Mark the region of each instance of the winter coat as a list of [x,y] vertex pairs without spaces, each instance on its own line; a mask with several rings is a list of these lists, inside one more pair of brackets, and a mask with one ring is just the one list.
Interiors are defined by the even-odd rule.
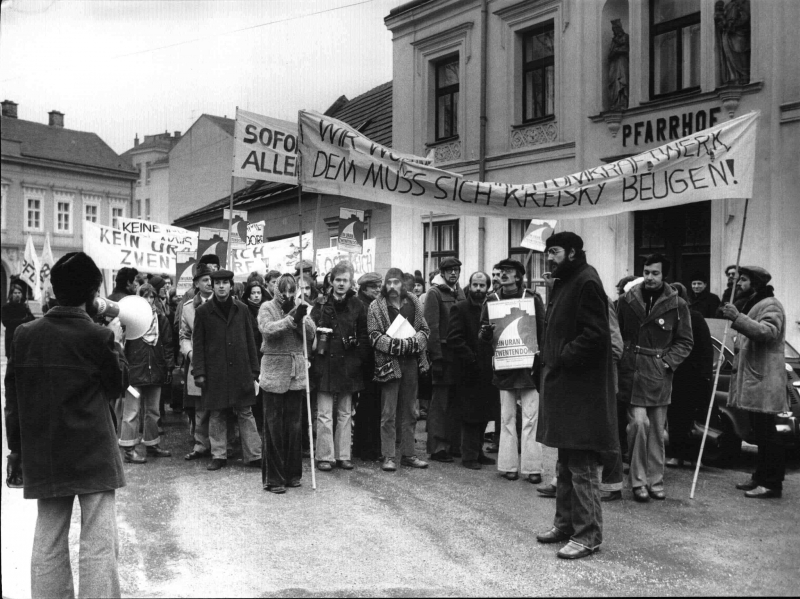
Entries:
[[[277,394],[306,389],[306,369],[303,345],[303,331],[294,321],[294,317],[284,313],[278,298],[274,299],[261,305],[258,318],[259,328],[263,336],[260,387],[267,392]],[[311,343],[315,336],[316,326],[311,318],[307,316],[304,321],[307,343]]]
[[[488,304],[495,301],[527,297],[533,297],[534,301],[536,327],[537,345],[541,348],[542,338],[542,331],[545,320],[545,309],[541,297],[536,293],[520,287],[517,292],[510,296],[503,295],[502,288],[499,292],[489,294],[482,308],[481,325],[490,324],[488,313]],[[531,368],[523,368],[519,369],[494,371],[492,382],[499,390],[505,390],[531,388],[537,388],[537,383],[534,379]],[[486,345],[490,355],[494,355],[492,342],[479,341]]]
[[374,381],[379,382],[386,382],[402,378],[399,356],[416,356],[421,372],[427,372],[430,366],[427,349],[427,341],[430,334],[430,330],[425,320],[419,300],[412,293],[408,293],[403,296],[403,300],[411,303],[414,308],[414,320],[410,323],[416,331],[415,335],[407,339],[395,339],[385,334],[392,324],[389,314],[387,299],[381,295],[371,303],[367,316],[367,323],[371,344],[374,349],[375,360]]
[[[625,347],[619,366],[619,388],[618,399],[631,405],[649,407],[669,405],[674,372],[690,353],[693,345],[691,319],[688,306],[673,287],[664,282],[664,291],[656,300],[649,315],[646,314],[642,291],[643,282],[631,288],[618,305],[619,324]],[[670,367],[665,368],[664,362]]]
[[690,308],[697,311],[705,318],[714,318],[720,305],[720,298],[716,295],[711,293],[707,287],[704,291],[699,294],[695,294],[691,291],[689,291],[690,303]]
[[464,421],[470,423],[487,422],[494,419],[496,407],[499,401],[499,391],[491,382],[493,377],[491,352],[486,344],[478,342],[478,334],[481,324],[482,303],[475,302],[470,296],[451,307],[447,342],[447,346],[452,354],[452,363],[453,373],[458,383],[456,397],[461,404],[461,416]]
[[728,401],[729,406],[749,411],[773,414],[788,410],[788,401],[786,385],[785,354],[785,339],[786,319],[783,305],[775,297],[764,297],[764,299],[756,298],[756,302],[747,314],[739,312],[731,327],[740,334],[735,339],[735,352]]
[[545,321],[541,349],[541,370],[539,419],[536,440],[550,447],[598,451],[618,450],[617,416],[613,372],[614,368],[608,310],[608,299],[596,270],[585,262],[585,258],[579,258],[560,267],[550,295]]
[[199,398],[202,394],[202,390],[194,383],[194,368],[192,363],[188,357],[193,348],[193,335],[196,310],[203,302],[201,294],[198,294],[183,304],[181,315],[179,333],[180,352],[184,357],[183,367],[186,393],[184,397],[184,407],[193,407],[196,402],[195,398]]
[[193,359],[194,377],[206,377],[201,398],[196,407],[205,410],[221,410],[231,408],[241,408],[254,405],[256,400],[254,382],[259,373],[258,357],[247,307],[235,298],[231,298],[232,303],[227,319],[213,297],[196,309],[193,337]]
[[80,308],[56,306],[42,318],[18,327],[5,378],[6,400],[5,416],[9,449],[13,452],[21,452],[25,499],[34,499],[85,494],[113,490],[126,485],[109,402],[118,398],[125,387],[125,361],[123,348],[115,342],[113,332],[98,325]]
[[248,301],[242,301],[246,306],[251,317],[250,322],[253,329],[254,338],[258,354],[259,364],[262,356],[261,349],[263,342],[263,337],[258,327],[258,316],[260,308],[260,305],[255,305]]
[[458,302],[466,299],[463,290],[457,285],[455,290],[451,289],[447,284],[433,285],[426,296],[423,306],[423,314],[431,332],[427,345],[431,361],[434,365],[438,362],[442,362],[442,370],[432,369],[432,380],[433,384],[451,385],[457,383],[457,377],[454,371],[452,353],[448,347],[448,335],[451,308]]
[[693,342],[692,351],[676,370],[673,377],[670,413],[676,409],[692,415],[696,419],[704,420],[711,394],[711,382],[713,374],[714,354],[710,331],[705,319],[698,311],[690,309],[690,314]]
[[[365,384],[365,389],[368,384],[373,384],[373,380],[375,361],[374,351],[370,349],[362,357],[362,377]],[[359,291],[356,297],[363,304],[365,316],[367,315],[371,304],[374,300],[370,297],[364,294]],[[369,333],[367,330],[368,338],[368,345],[371,349],[371,344],[369,341]]]
[[128,363],[128,372],[129,384],[134,387],[149,386],[160,386],[166,383],[167,378],[174,365],[174,357],[172,337],[172,331],[167,318],[161,314],[154,314],[158,321],[158,339],[154,345],[149,345],[141,338],[126,341],[125,348],[125,353]]
[[[346,295],[342,302],[336,302],[333,294],[318,296],[310,315],[318,330],[322,327],[334,330],[329,335],[328,352],[323,355],[315,354],[312,366],[312,379],[317,390],[332,393],[351,393],[360,391],[365,388],[362,373],[362,363],[368,354],[372,352],[367,331],[366,311],[362,303],[356,297],[352,289]],[[343,338],[352,338],[357,339],[358,347],[344,349]]]
[[3,306],[0,317],[5,328],[5,355],[10,356],[12,343],[15,332],[18,326],[27,322],[33,321],[34,317],[29,307],[26,302],[16,303],[9,302]]

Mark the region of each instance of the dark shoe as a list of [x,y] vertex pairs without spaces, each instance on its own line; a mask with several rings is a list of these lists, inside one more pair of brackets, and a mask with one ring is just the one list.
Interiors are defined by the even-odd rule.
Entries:
[[253,460],[247,463],[247,467],[260,468],[262,467],[262,460],[263,459],[260,458]]
[[213,458],[211,462],[207,468],[208,471],[214,471],[218,470],[227,465],[227,459],[221,459]]
[[747,482],[736,484],[735,488],[739,490],[750,491],[755,489],[759,486],[756,482],[751,479]]
[[752,498],[768,499],[771,498],[780,498],[782,495],[782,490],[777,490],[769,489],[762,486],[758,486],[750,491],[745,492],[745,497]]
[[511,481],[517,481],[519,477],[517,472],[506,472],[501,475],[504,479]]
[[541,496],[549,498],[555,498],[557,491],[557,487],[551,484],[547,484],[539,487],[538,486],[536,490]]
[[560,530],[554,527],[544,533],[538,534],[536,538],[538,542],[546,544],[553,544],[568,541],[571,535],[564,533]]
[[146,446],[146,452],[148,456],[157,457],[171,457],[171,452],[160,448],[158,444],[154,446]]
[[484,455],[481,455],[478,460],[479,463],[483,465],[494,465],[496,464],[496,460],[492,458],[490,458]]
[[600,491],[600,500],[603,502],[608,502],[620,500],[622,499],[622,492],[619,490],[615,491]]
[[290,488],[295,488],[303,486],[300,480],[291,480],[285,485]]
[[634,499],[638,502],[644,503],[649,501],[650,497],[648,490],[644,487],[637,487],[633,489],[633,493]]
[[384,458],[382,465],[382,471],[393,472],[397,470],[396,465],[393,459],[389,458]]
[[478,461],[474,460],[462,460],[462,466],[469,469],[475,470],[479,470],[483,467],[481,465]]
[[650,497],[656,500],[665,500],[666,496],[663,489],[656,490],[648,488],[647,490]]
[[188,461],[194,460],[210,456],[210,453],[204,452],[199,452],[194,450],[186,455],[185,454],[184,459]]
[[326,461],[320,461],[317,465],[317,469],[321,471],[327,472],[332,471],[332,467],[330,462]]
[[414,468],[420,469],[424,469],[428,467],[428,463],[422,460],[416,456],[403,456],[401,459],[401,465]]
[[355,468],[354,467],[353,463],[349,460],[338,460],[337,459],[336,464],[339,468],[346,470],[352,470]]
[[454,461],[453,457],[444,451],[439,451],[431,454],[430,459],[436,461],[446,463],[450,463]]
[[147,462],[146,458],[140,456],[136,453],[134,448],[126,448],[125,451],[124,458],[125,462],[129,463],[138,464],[142,464]]
[[486,453],[498,453],[499,449],[499,445],[496,443],[492,443],[488,444],[485,450]]
[[274,494],[283,494],[287,491],[286,490],[283,486],[271,485],[265,485],[264,489]]
[[450,455],[454,458],[460,458],[462,457],[462,453],[459,451],[452,451]]
[[527,480],[532,484],[541,484],[542,480],[541,474],[532,473],[527,476]]
[[557,557],[563,559],[579,559],[588,556],[598,550],[596,549],[589,549],[571,541],[556,553]]

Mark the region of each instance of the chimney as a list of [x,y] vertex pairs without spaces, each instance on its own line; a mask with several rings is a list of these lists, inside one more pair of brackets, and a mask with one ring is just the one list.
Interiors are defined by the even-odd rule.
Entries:
[[136,133],[136,135],[134,139],[134,147],[138,147],[138,146],[140,142],[138,135],[138,133]]
[[179,138],[181,137],[181,131],[174,131],[174,138],[178,139]]
[[2,116],[8,118],[17,118],[17,108],[18,104],[12,101],[8,100],[4,100],[2,103]]
[[49,112],[49,126],[53,127],[64,128],[64,114],[58,111],[54,110]]

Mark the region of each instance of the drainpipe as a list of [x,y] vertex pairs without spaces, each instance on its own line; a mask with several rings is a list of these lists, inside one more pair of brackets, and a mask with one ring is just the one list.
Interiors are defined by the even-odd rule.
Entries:
[[[486,173],[486,136],[487,114],[487,55],[488,37],[487,33],[488,25],[488,0],[482,0],[481,5],[480,72],[480,120],[479,143],[479,181],[484,181]],[[481,271],[485,269],[486,217],[479,217],[478,230],[478,266]]]

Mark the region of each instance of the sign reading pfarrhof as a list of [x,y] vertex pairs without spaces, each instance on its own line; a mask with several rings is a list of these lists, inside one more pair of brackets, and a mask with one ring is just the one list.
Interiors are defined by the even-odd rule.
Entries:
[[658,208],[705,200],[750,197],[752,192],[758,112],[751,113],[637,155],[570,175],[541,182],[515,185],[467,180],[457,173],[438,169],[413,156],[402,155],[371,141],[343,122],[309,111],[299,111],[300,182],[305,190],[339,195],[373,201],[460,214],[514,218],[563,219],[610,215],[623,212]]

